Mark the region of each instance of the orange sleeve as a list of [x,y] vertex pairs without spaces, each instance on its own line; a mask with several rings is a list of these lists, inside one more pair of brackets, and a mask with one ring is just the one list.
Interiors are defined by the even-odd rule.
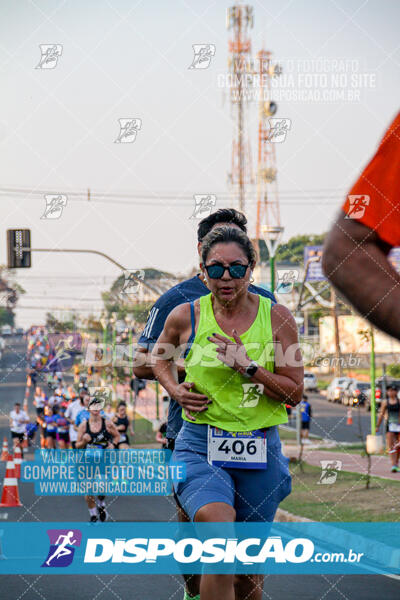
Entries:
[[[374,156],[351,189],[342,209],[350,218],[354,218],[376,232],[381,238],[392,246],[400,246],[400,112],[396,117],[386,132]],[[352,200],[351,196],[359,196]]]

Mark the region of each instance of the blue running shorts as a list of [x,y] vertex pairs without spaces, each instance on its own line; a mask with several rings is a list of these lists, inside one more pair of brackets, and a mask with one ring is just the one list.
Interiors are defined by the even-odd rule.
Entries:
[[267,469],[245,469],[218,467],[209,464],[207,460],[207,425],[191,423],[184,421],[175,443],[172,461],[186,464],[186,480],[176,484],[175,491],[183,508],[193,522],[198,510],[204,505],[215,502],[223,502],[232,506],[236,512],[236,521],[259,521],[269,522],[273,521],[278,505],[291,491],[291,478],[288,467],[289,459],[283,456],[277,425],[266,429],[267,449]]

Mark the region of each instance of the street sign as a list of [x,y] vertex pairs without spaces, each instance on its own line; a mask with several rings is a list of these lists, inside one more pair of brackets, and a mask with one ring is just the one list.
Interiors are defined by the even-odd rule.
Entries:
[[308,270],[307,274],[306,281],[325,281],[326,278],[323,272],[321,263],[323,247],[322,245],[315,245],[311,246],[304,246],[304,269],[306,269],[307,261],[313,258],[319,257],[319,261],[310,262],[308,266]]
[[31,235],[30,229],[9,229],[7,232],[7,245],[8,267],[9,269],[20,268],[31,268],[31,252],[22,250],[22,248],[31,248]]

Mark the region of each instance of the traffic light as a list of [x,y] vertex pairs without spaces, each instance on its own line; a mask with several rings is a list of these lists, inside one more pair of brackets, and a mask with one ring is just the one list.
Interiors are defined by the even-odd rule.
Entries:
[[8,265],[8,269],[21,268],[31,268],[31,252],[22,250],[22,248],[31,248],[31,233],[30,229],[9,229],[7,232],[7,243]]

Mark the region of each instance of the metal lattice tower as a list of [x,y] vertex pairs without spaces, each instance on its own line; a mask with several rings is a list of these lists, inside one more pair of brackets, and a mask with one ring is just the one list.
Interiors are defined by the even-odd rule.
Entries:
[[228,176],[229,182],[238,188],[239,210],[245,211],[245,185],[254,183],[254,175],[252,167],[250,141],[247,127],[248,97],[245,79],[252,76],[250,72],[251,40],[249,36],[249,29],[253,27],[253,6],[237,4],[227,9],[227,29],[233,33],[228,43],[229,55],[228,62],[229,72],[232,76],[232,83],[230,89],[230,96],[232,115],[234,122],[234,132],[232,146],[232,156],[231,171]]
[[270,100],[271,96],[271,78],[280,74],[281,70],[278,65],[273,65],[271,61],[271,52],[264,50],[257,52],[256,71],[260,80],[260,90],[258,136],[257,190],[256,240],[261,239],[262,227],[281,227],[280,212],[277,184],[277,172],[275,150],[275,145],[272,140],[270,118],[276,113],[277,107],[276,103]]

